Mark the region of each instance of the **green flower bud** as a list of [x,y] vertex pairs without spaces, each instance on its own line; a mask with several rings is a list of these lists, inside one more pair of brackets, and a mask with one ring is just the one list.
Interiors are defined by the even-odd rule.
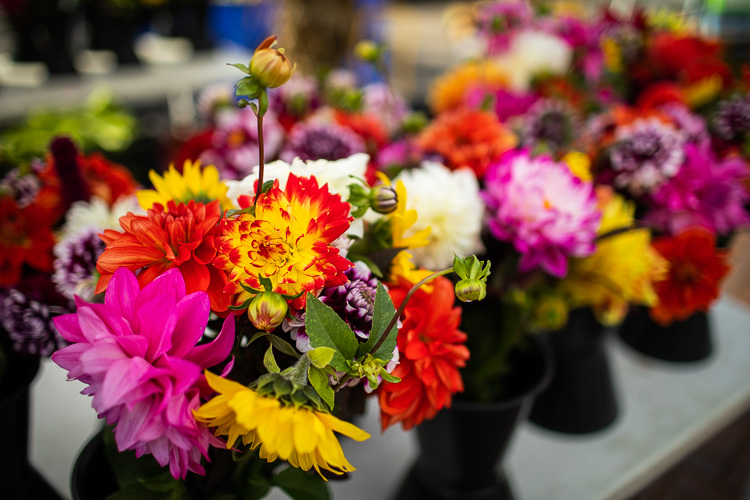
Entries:
[[287,313],[288,309],[287,301],[278,293],[270,291],[266,291],[257,295],[251,302],[248,307],[247,313],[250,320],[256,328],[269,332],[275,329],[281,324]]
[[395,189],[391,186],[381,184],[372,188],[370,195],[370,207],[375,211],[381,214],[389,214],[395,211],[398,205],[398,197]]
[[373,40],[361,40],[354,46],[354,54],[360,59],[366,62],[373,63],[377,62],[381,55],[381,48]]
[[261,87],[268,88],[275,88],[281,86],[289,80],[295,69],[284,54],[284,49],[276,49],[272,48],[276,40],[276,36],[271,36],[261,43],[253,55],[249,65],[249,70],[250,74]]
[[458,299],[464,302],[471,302],[477,300],[482,300],[486,295],[486,285],[481,279],[464,279],[455,284],[455,293]]

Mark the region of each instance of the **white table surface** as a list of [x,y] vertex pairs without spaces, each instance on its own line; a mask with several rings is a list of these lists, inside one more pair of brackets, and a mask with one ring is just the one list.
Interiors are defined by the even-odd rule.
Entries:
[[[608,345],[613,375],[620,403],[620,415],[611,427],[596,434],[585,436],[568,436],[544,430],[527,423],[522,424],[509,450],[506,467],[518,500],[590,500],[623,499],[634,494],[750,407],[750,310],[726,295],[716,305],[711,315],[714,329],[715,352],[707,361],[691,364],[676,364],[643,358],[613,337]],[[46,360],[34,385],[31,460],[59,491],[69,496],[68,479],[77,453],[98,428],[98,422],[87,397],[78,394],[83,384],[65,381],[65,371]],[[370,401],[366,416],[356,423],[374,436],[363,444],[344,440],[343,446],[348,459],[358,469],[348,481],[331,482],[333,497],[338,500],[360,499],[369,500],[391,499],[414,459],[416,452],[415,438],[397,428],[391,428],[383,434],[379,432],[376,401]],[[286,497],[275,489],[268,498],[277,499]]]

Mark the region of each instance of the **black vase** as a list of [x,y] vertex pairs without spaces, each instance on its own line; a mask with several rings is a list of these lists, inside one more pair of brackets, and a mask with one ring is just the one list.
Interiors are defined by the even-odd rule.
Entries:
[[[37,356],[20,356],[6,349],[7,357],[7,368],[3,373],[0,384],[0,482],[3,486],[3,498],[23,500],[50,499],[56,500],[61,498],[57,491],[48,483],[30,463],[28,455],[29,437],[30,387],[38,371],[40,362]],[[5,333],[0,331],[0,336]]]
[[72,471],[70,486],[73,500],[87,500],[104,499],[118,490],[118,484],[106,455],[101,431],[90,440],[79,454]]
[[711,355],[713,348],[711,329],[707,313],[700,310],[683,321],[675,321],[666,327],[655,322],[650,316],[647,309],[642,307],[635,307],[630,311],[618,330],[620,339],[627,345],[644,355],[663,360],[674,362],[694,362],[704,360]]
[[455,399],[451,408],[440,411],[434,419],[424,422],[417,427],[419,455],[397,494],[394,500],[510,500],[514,498],[511,485],[502,467],[503,458],[519,422],[526,418],[533,397],[541,391],[550,379],[552,362],[548,347],[535,340],[525,352],[519,351],[514,353],[516,367],[509,377],[509,398],[492,403],[476,403]]
[[618,413],[617,400],[604,343],[607,330],[596,318],[590,308],[582,308],[571,311],[567,325],[561,329],[547,334],[555,362],[553,376],[547,388],[535,398],[528,420],[541,427],[564,433],[576,434],[593,433],[606,428],[614,421]]

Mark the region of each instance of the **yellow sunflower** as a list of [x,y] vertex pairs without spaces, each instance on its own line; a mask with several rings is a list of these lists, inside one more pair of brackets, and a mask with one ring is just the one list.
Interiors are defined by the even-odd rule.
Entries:
[[191,200],[208,203],[214,200],[219,200],[223,210],[234,208],[227,196],[228,187],[220,180],[218,170],[213,166],[209,165],[201,169],[200,162],[185,161],[182,174],[171,165],[163,177],[151,170],[148,176],[156,190],[141,190],[137,192],[138,201],[144,209],[150,209],[156,202],[166,207],[168,201],[173,200],[177,203],[187,203]]
[[197,420],[205,423],[210,427],[216,427],[215,435],[227,436],[227,448],[231,448],[238,439],[253,449],[260,446],[259,455],[270,463],[278,458],[288,461],[293,466],[306,471],[314,467],[322,478],[321,468],[337,474],[356,470],[346,459],[334,431],[358,441],[367,440],[370,435],[353,425],[328,414],[305,407],[286,406],[273,397],[262,396],[248,387],[205,371],[207,383],[220,394],[194,412]]

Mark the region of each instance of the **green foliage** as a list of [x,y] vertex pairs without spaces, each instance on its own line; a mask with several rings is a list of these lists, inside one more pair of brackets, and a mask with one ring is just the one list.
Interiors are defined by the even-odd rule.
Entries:
[[358,343],[351,329],[336,312],[321,302],[317,297],[308,292],[305,324],[307,333],[310,339],[310,345],[315,348],[320,347],[328,347],[336,350],[330,363],[337,371],[347,371],[347,361],[353,359],[357,351]]
[[[356,357],[360,358],[370,351],[377,343],[384,333],[386,328],[395,314],[395,308],[391,300],[389,295],[382,284],[378,282],[373,314],[373,320],[369,338],[365,343],[359,345]],[[373,357],[386,361],[391,359],[396,346],[397,334],[397,328],[394,327],[375,353],[373,353]]]
[[311,365],[308,370],[308,375],[310,383],[317,393],[330,409],[333,409],[334,403],[334,392],[329,383],[329,379],[328,374],[321,369]]
[[329,500],[330,496],[325,481],[318,475],[310,471],[305,471],[293,467],[289,467],[278,473],[273,479],[273,484],[279,487],[290,496],[293,500]]

